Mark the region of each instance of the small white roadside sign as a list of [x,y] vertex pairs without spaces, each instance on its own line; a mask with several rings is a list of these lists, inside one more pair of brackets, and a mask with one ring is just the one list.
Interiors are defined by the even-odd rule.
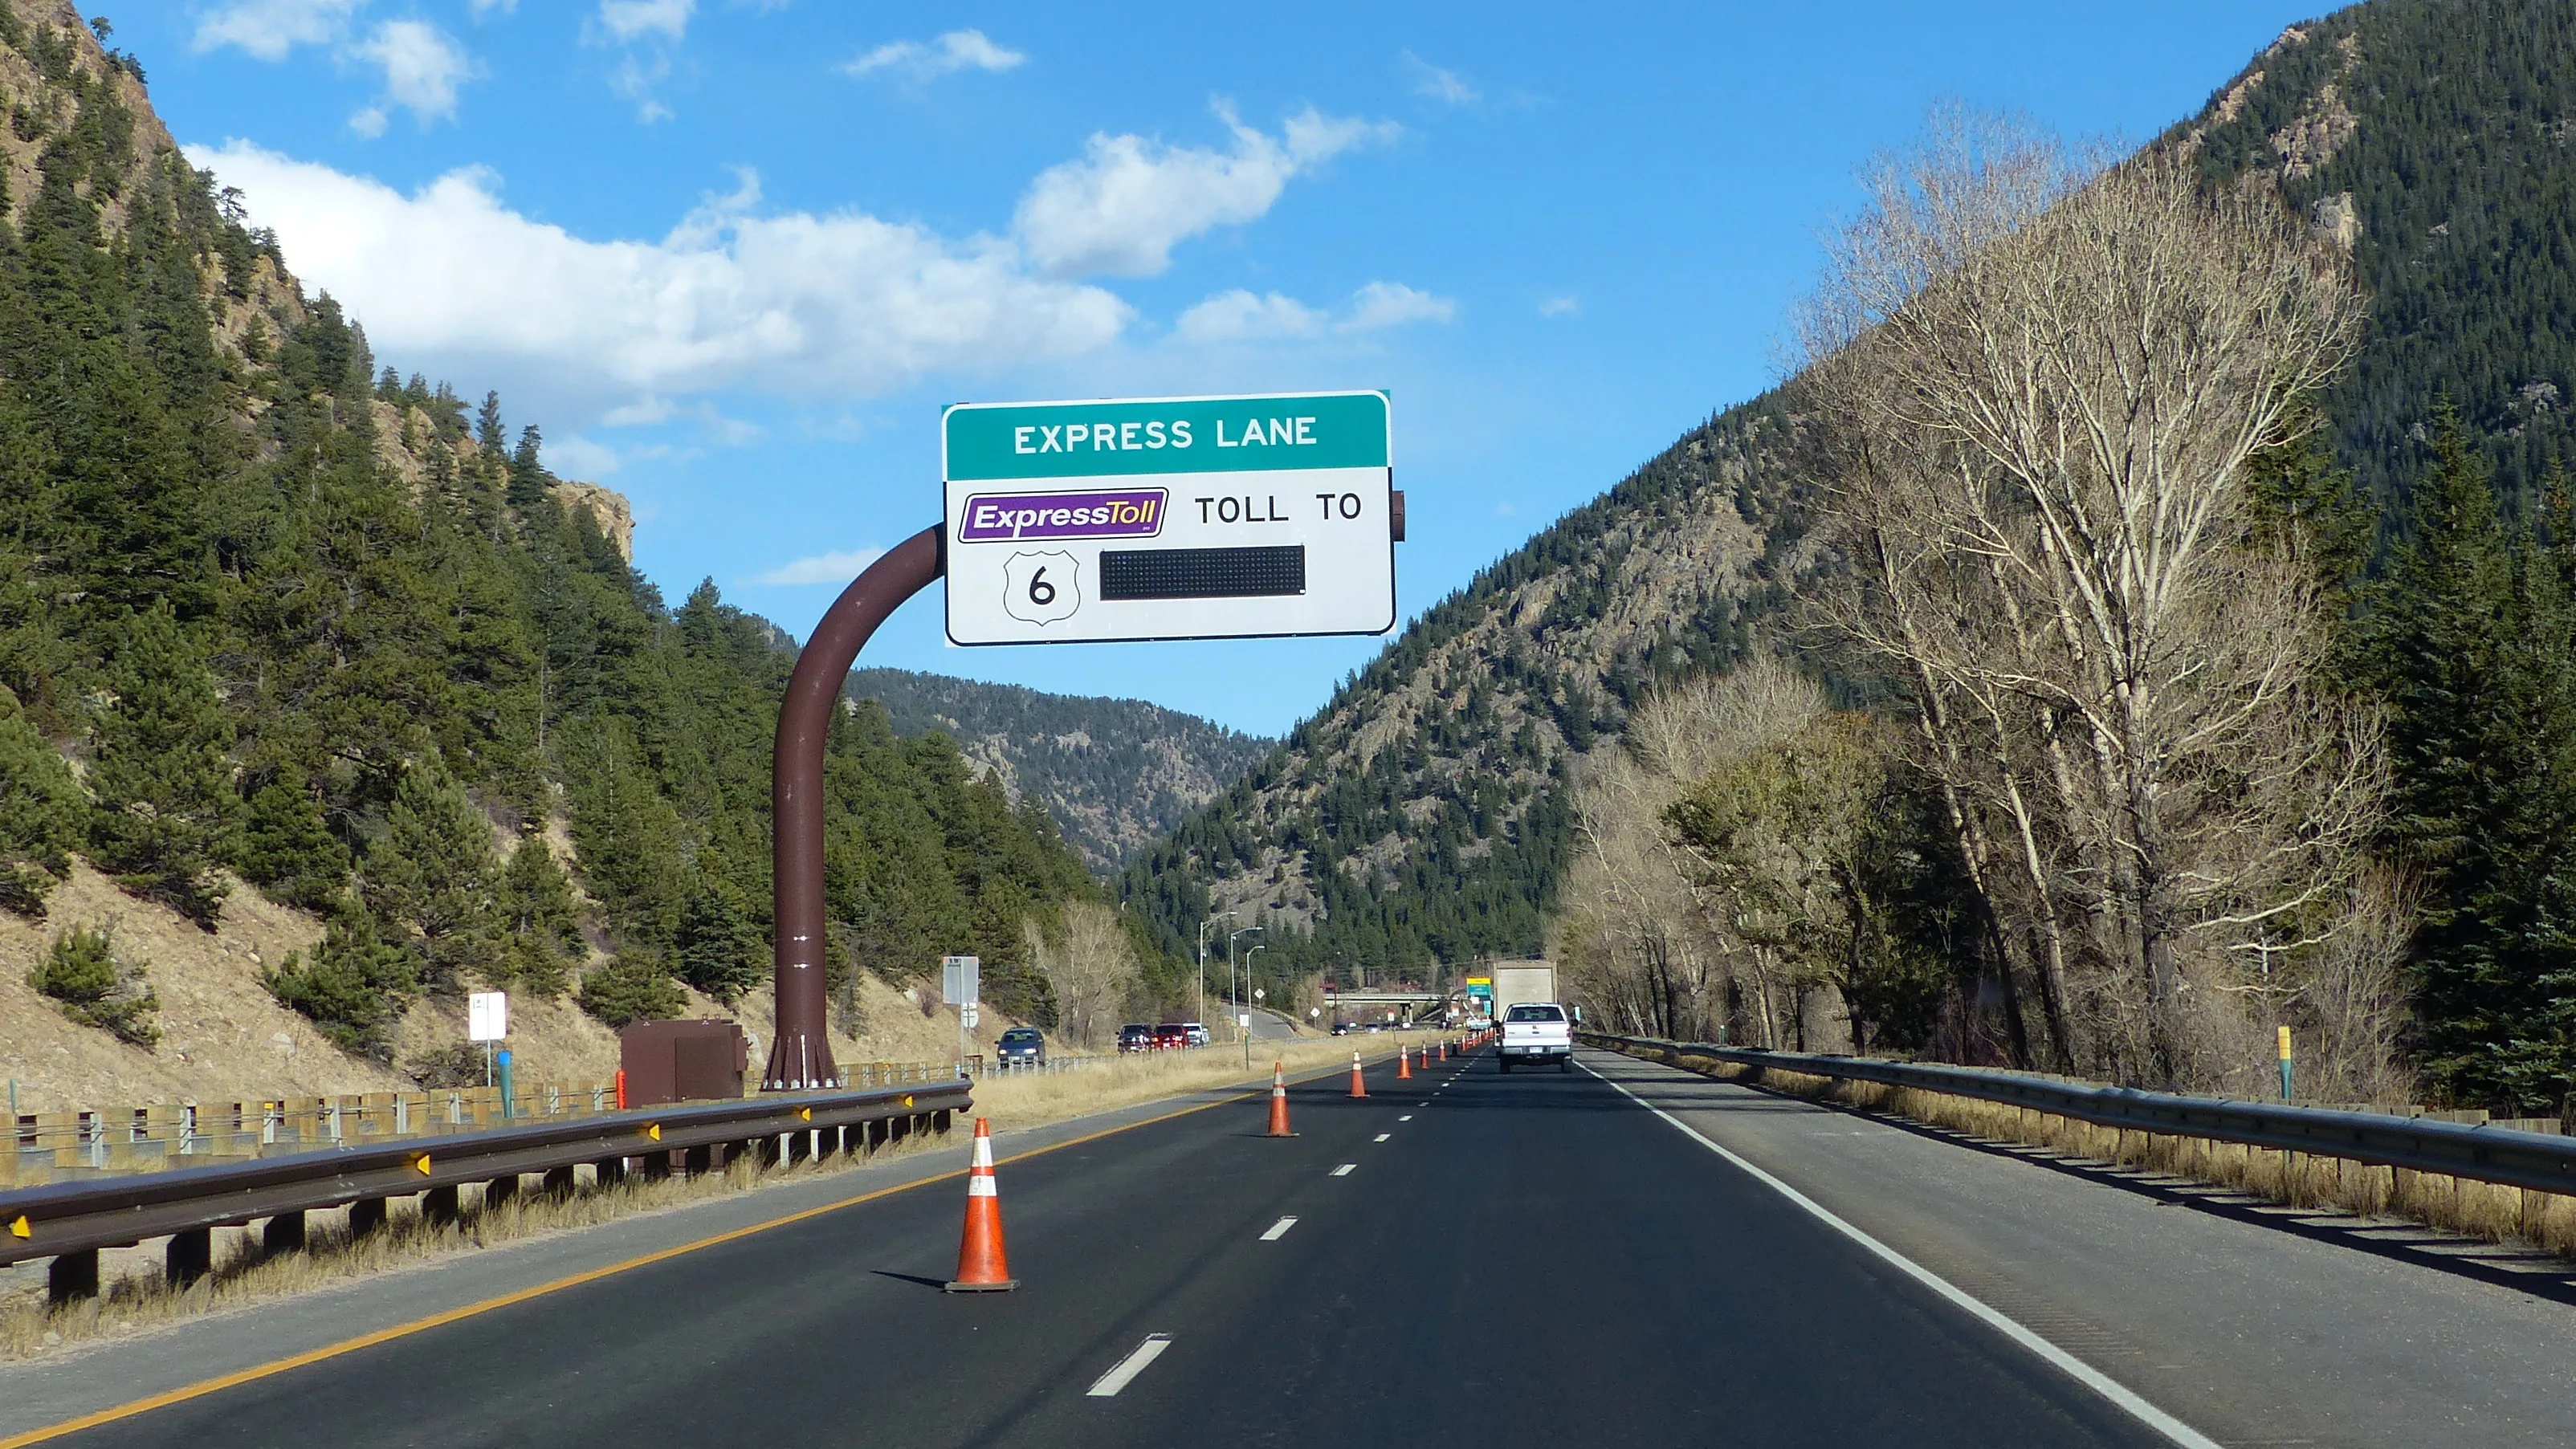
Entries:
[[1386,633],[1396,622],[1390,408],[1384,392],[1348,392],[950,406],[942,418],[948,634],[960,645]]
[[505,992],[476,992],[469,995],[469,1041],[473,1043],[501,1042],[507,1038],[507,998]]
[[942,1005],[973,1006],[980,1001],[980,958],[971,954],[942,957]]

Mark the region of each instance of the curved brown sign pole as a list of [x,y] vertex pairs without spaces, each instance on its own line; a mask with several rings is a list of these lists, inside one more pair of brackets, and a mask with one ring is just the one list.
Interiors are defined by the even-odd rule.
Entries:
[[775,1038],[762,1081],[763,1090],[775,1091],[843,1085],[827,1037],[826,955],[827,943],[823,820],[826,737],[844,685],[858,654],[880,624],[905,601],[943,576],[943,531],[936,525],[913,536],[872,564],[845,590],[820,620],[799,656],[782,704],[773,762],[775,955]]

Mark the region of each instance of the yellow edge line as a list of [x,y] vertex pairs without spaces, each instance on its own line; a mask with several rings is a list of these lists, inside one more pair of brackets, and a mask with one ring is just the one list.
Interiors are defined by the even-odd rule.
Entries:
[[[966,1169],[958,1169],[796,1212],[501,1295],[102,1410],[0,1440],[0,1449],[22,1449],[90,1428],[102,1426],[595,1281],[916,1188],[964,1176]],[[1015,1162],[1239,1101],[1256,1093],[1241,1093],[1013,1154],[1000,1161]]]

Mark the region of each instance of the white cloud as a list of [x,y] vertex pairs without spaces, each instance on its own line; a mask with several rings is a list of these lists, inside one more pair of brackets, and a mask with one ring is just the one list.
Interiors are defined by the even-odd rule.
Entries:
[[1377,281],[1356,290],[1339,317],[1275,292],[1259,295],[1240,288],[1216,294],[1184,312],[1175,324],[1175,335],[1184,341],[1200,343],[1309,339],[1330,333],[1353,334],[1424,321],[1447,323],[1455,317],[1455,300],[1438,297],[1401,284]]
[[1176,335],[1191,342],[1216,342],[1311,337],[1326,331],[1327,319],[1323,313],[1275,292],[1263,295],[1238,288],[1210,297],[1183,313],[1175,324]]
[[1454,318],[1456,307],[1454,299],[1441,298],[1399,283],[1372,281],[1354,293],[1352,309],[1339,325],[1339,330],[1348,332],[1371,331],[1423,321],[1446,323]]
[[1458,73],[1427,63],[1407,49],[1401,54],[1406,67],[1416,78],[1415,92],[1453,105],[1471,104],[1481,98],[1481,93]]
[[966,29],[944,33],[931,42],[899,41],[878,46],[840,67],[852,76],[864,76],[883,70],[899,70],[916,82],[925,82],[962,70],[1007,71],[1025,62],[1026,54],[996,45],[979,29]]
[[694,12],[695,0],[601,0],[596,16],[584,25],[584,43],[620,46],[624,50],[610,76],[611,90],[635,105],[639,120],[648,123],[671,118],[673,110],[657,96],[657,89],[674,71],[673,52],[682,41]]
[[294,272],[362,316],[377,349],[470,376],[504,370],[606,404],[747,385],[781,393],[850,398],[880,394],[934,373],[986,370],[1091,353],[1117,339],[1132,315],[1126,302],[1100,288],[1030,274],[1013,246],[988,236],[960,240],[859,213],[756,215],[756,177],[731,196],[710,199],[658,241],[592,241],[510,210],[489,171],[456,170],[410,193],[234,140],[221,148],[189,147],[189,159],[243,192],[252,216],[278,232]]
[[434,120],[454,117],[459,85],[477,73],[477,67],[451,37],[427,22],[406,19],[381,23],[366,40],[350,48],[351,55],[381,68],[385,79],[384,101],[353,118],[352,127],[369,136],[382,133],[387,105],[408,109],[424,127]]
[[858,549],[834,551],[792,561],[756,577],[754,582],[765,585],[795,586],[848,583],[887,551],[879,547],[866,547]]
[[470,8],[473,18],[479,21],[488,14],[495,11],[505,14],[515,13],[517,0],[470,0]]
[[558,476],[595,481],[615,473],[621,467],[622,459],[616,450],[576,434],[543,439],[541,450],[546,466]]
[[693,14],[695,0],[601,0],[597,18],[600,25],[619,43],[629,43],[648,36],[658,36],[673,42],[681,40]]
[[200,19],[191,46],[200,52],[231,46],[265,61],[280,61],[297,45],[327,43],[339,37],[347,21],[366,0],[239,0],[235,3],[209,12]]
[[1573,317],[1581,315],[1581,302],[1579,297],[1569,294],[1544,299],[1538,305],[1537,309],[1540,315],[1548,317]]
[[1233,149],[1175,148],[1135,135],[1092,135],[1084,158],[1059,164],[1038,176],[1018,206],[1014,228],[1033,260],[1056,275],[1152,276],[1168,268],[1173,246],[1210,228],[1256,220],[1274,204],[1289,180],[1358,145],[1393,140],[1399,127],[1325,116],[1311,108],[1287,119],[1278,138],[1244,125],[1222,104],[1216,112],[1234,135]]

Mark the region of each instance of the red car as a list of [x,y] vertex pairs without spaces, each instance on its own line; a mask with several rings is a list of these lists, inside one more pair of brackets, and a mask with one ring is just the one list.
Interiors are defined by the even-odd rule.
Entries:
[[1153,1044],[1156,1049],[1185,1049],[1190,1045],[1187,1025],[1182,1023],[1165,1023],[1155,1027]]

